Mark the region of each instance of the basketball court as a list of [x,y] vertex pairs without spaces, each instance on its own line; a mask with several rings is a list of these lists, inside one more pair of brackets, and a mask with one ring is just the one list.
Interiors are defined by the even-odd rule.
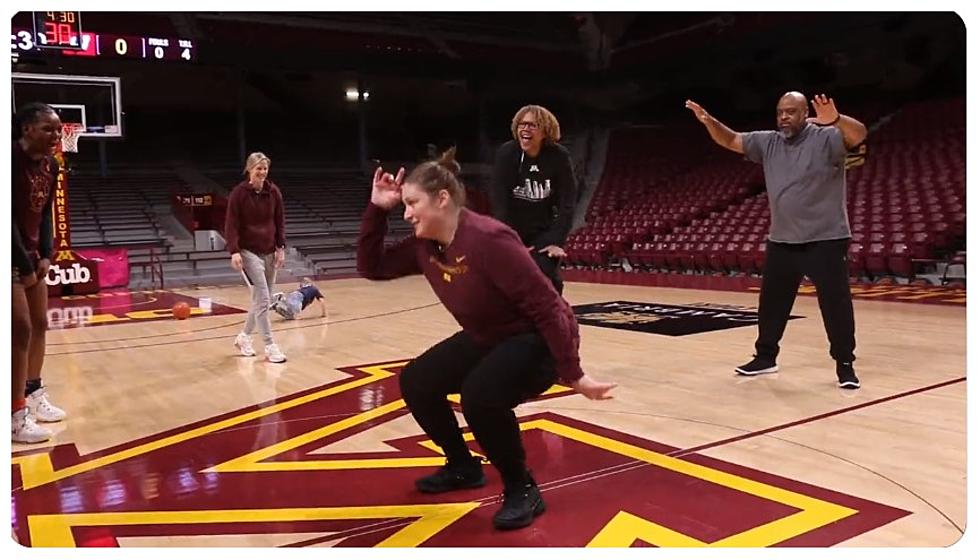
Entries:
[[[48,333],[47,381],[59,404],[71,413],[48,444],[13,447],[13,528],[21,543],[37,546],[868,546],[946,546],[960,539],[966,516],[966,307],[855,299],[860,391],[838,390],[815,297],[798,297],[783,343],[779,373],[750,379],[733,375],[733,368],[751,356],[757,294],[668,288],[569,283],[565,294],[581,319],[583,367],[590,375],[619,383],[614,400],[594,403],[559,385],[518,409],[531,466],[549,508],[529,529],[497,533],[490,524],[503,487],[492,468],[485,488],[435,496],[417,494],[411,481],[443,464],[439,449],[426,440],[400,400],[396,375],[404,363],[458,328],[421,277],[378,283],[355,279],[320,282],[330,317],[273,322],[276,339],[289,360],[281,365],[239,356],[232,343],[250,299],[244,286],[102,297],[68,296],[50,312],[77,318]],[[193,317],[183,322],[167,317],[173,301],[189,301]]]
[[[53,399],[70,414],[66,421],[47,425],[56,435],[46,444],[12,446],[12,522],[15,539],[31,547],[481,547],[702,547],[946,547],[962,537],[966,521],[966,293],[898,286],[855,290],[859,391],[839,390],[816,298],[804,285],[781,344],[780,373],[751,378],[735,376],[732,369],[750,359],[756,334],[757,285],[706,289],[590,283],[569,273],[565,293],[580,320],[582,368],[595,378],[619,383],[612,401],[593,402],[560,384],[518,408],[530,465],[549,509],[530,528],[496,532],[490,521],[501,500],[502,482],[489,466],[486,487],[435,496],[415,492],[412,481],[443,464],[441,452],[418,428],[399,395],[397,375],[406,362],[459,329],[421,276],[375,283],[360,279],[318,281],[330,314],[286,322],[271,313],[276,341],[289,360],[281,365],[241,356],[233,345],[251,299],[246,286],[98,291],[71,290],[50,299],[45,380]],[[42,98],[58,109],[73,147],[81,137],[105,159],[105,143],[125,136],[120,79],[115,77],[14,73],[11,105]],[[67,225],[56,237],[56,264],[80,274]],[[191,318],[177,322],[170,311],[179,301],[191,306]],[[63,195],[55,216],[70,214]]]

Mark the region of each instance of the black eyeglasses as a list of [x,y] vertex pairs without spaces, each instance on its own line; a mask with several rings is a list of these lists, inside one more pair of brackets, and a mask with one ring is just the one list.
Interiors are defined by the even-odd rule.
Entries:
[[540,127],[537,123],[528,121],[520,121],[517,126],[518,129],[526,128],[532,130],[536,130]]

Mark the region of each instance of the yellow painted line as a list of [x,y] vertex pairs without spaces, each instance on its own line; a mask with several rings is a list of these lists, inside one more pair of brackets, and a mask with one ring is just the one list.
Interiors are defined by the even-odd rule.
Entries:
[[541,395],[553,395],[565,393],[571,394],[575,392],[572,388],[564,385],[558,384],[554,384]]
[[[264,460],[287,452],[291,450],[364,423],[406,407],[404,400],[400,399],[376,408],[277,443],[241,456],[207,469],[201,472],[246,472],[251,471],[253,466]],[[268,463],[270,465],[279,465],[297,463],[293,462]],[[325,463],[330,461],[312,461],[309,463]],[[313,470],[315,469],[302,468],[298,470]]]
[[629,547],[638,539],[662,548],[695,547],[751,547],[755,548],[772,546],[809,531],[837,521],[844,512],[816,511],[808,511],[798,512],[784,518],[767,523],[712,543],[708,543],[621,510],[587,545],[587,547]]
[[223,464],[200,472],[265,472],[310,471],[350,470],[388,468],[440,467],[444,465],[445,457],[439,456],[437,457],[400,458],[356,459],[344,459],[309,461],[269,462],[242,464]]
[[123,322],[131,320],[124,317],[118,317],[112,314],[96,314],[91,316],[86,319],[86,324],[92,325],[97,324],[116,322]]
[[401,361],[368,367],[361,369],[369,376],[267,407],[152,441],[58,470],[54,470],[50,462],[37,461],[20,464],[24,490],[34,488],[148,453],[269,415],[274,414],[330,396],[363,386],[394,375],[389,369],[403,365],[408,362]]
[[48,451],[41,453],[12,457],[11,462],[11,466],[18,466],[21,470],[23,479],[25,472],[53,472],[53,468]]
[[544,419],[538,419],[527,423],[529,427],[541,429],[615,453],[683,474],[784,504],[799,509],[804,509],[822,504],[835,505],[815,498],[700,465],[692,463],[599,435]]
[[[480,504],[435,504],[427,506],[389,506],[252,510],[219,510],[215,511],[60,514],[29,517],[29,525],[35,546],[72,546],[71,527],[83,525],[112,525],[292,521],[315,519],[384,518],[421,516],[419,520],[383,541],[382,545],[417,546]],[[796,513],[723,539],[709,546],[769,546],[856,514],[856,510],[781,488],[672,457],[547,419],[537,419],[520,423],[521,430],[539,429],[633,459],[798,509]],[[213,472],[364,469],[369,468],[400,468],[442,465],[441,449],[430,441],[419,442],[421,446],[441,455],[434,457],[273,462],[262,461],[401,409],[405,401],[398,400],[207,469]],[[638,538],[659,546],[708,546],[698,540],[625,512],[620,512],[590,541],[589,546],[628,546]],[[153,446],[145,452],[269,414],[360,386],[393,375],[387,368],[400,366],[401,362],[365,368],[369,377],[217,423],[129,450],[134,456],[138,450]],[[121,460],[120,453],[54,472],[47,454],[21,456],[12,460],[25,472],[50,473],[45,483]],[[426,507],[441,507],[439,511],[420,513]],[[474,439],[471,432],[463,436],[468,442]],[[414,508],[411,515],[400,508]]]
[[[443,450],[431,440],[419,441],[419,445],[436,453],[436,457],[379,458],[365,459],[332,459],[293,461],[265,461],[328,436],[356,426],[405,407],[404,401],[400,399],[386,405],[297,436],[206,469],[200,472],[257,472],[302,471],[387,468],[407,468],[433,466],[442,466],[445,461]],[[471,441],[475,439],[472,433],[464,433],[464,441]],[[476,457],[484,457],[477,453]]]
[[418,518],[379,543],[378,547],[413,547],[421,544],[479,506],[479,501],[435,504],[370,506],[304,508],[216,510],[118,512],[36,515],[28,516],[32,547],[76,547],[72,532],[73,527],[92,526],[149,526],[170,525],[234,523],[279,523],[334,520]]
[[[538,419],[520,423],[522,431],[538,429],[692,477],[802,510],[786,517],[720,540],[710,546],[739,547],[770,546],[857,513],[855,510],[791,491],[665,455],[610,438],[575,428],[547,419]],[[436,457],[274,462],[258,462],[314,441],[325,436],[370,420],[380,415],[400,408],[404,403],[400,401],[388,405],[389,410],[371,411],[297,437],[210,469],[219,472],[239,471],[266,472],[304,470],[332,470],[366,468],[404,468],[442,465],[441,449],[430,440],[420,441],[419,445],[441,455]],[[624,512],[612,520],[591,542],[589,546],[628,546],[637,538],[659,546],[707,546],[706,544]],[[473,441],[473,433],[465,433],[464,440]]]
[[629,547],[638,539],[664,548],[695,547],[702,547],[707,546],[704,542],[629,513],[621,511],[586,545],[590,548],[601,547]]
[[[522,424],[522,429],[540,429],[612,452],[692,477],[802,510],[789,516],[724,539],[712,546],[767,546],[786,540],[857,513],[852,509],[785,489],[689,462],[545,419],[539,419]],[[599,542],[609,542],[614,539],[607,535]],[[648,538],[660,538],[667,534],[661,532],[659,537],[653,534]],[[622,537],[620,528],[612,532]],[[618,523],[615,518],[610,523]],[[633,536],[637,538],[649,539],[645,537]]]
[[[419,441],[419,445],[440,455],[436,457],[385,458],[359,459],[334,459],[291,461],[265,461],[271,458],[285,453],[398,410],[406,406],[403,400],[399,399],[380,407],[271,445],[206,469],[201,472],[256,472],[301,471],[388,468],[405,468],[444,465],[443,450],[430,440]],[[572,392],[570,388],[554,384],[545,394]],[[459,394],[449,395],[448,400],[459,403]],[[474,437],[472,433],[465,433],[464,440],[473,441]]]
[[854,295],[858,295],[862,298],[876,298],[886,296],[895,296],[903,294],[904,292],[899,290],[889,289],[885,289],[881,290],[871,290],[865,291],[859,294]]
[[712,547],[769,547],[856,514],[856,510],[823,501],[823,505],[817,505],[807,509],[756,527],[723,539],[711,544]]

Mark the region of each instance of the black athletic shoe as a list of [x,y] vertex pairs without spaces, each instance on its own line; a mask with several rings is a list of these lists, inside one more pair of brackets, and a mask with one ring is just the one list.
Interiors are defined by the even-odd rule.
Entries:
[[505,488],[503,506],[494,514],[493,523],[496,528],[502,530],[518,529],[530,525],[536,517],[545,511],[545,504],[535,481],[529,476],[527,482],[519,487],[512,489]]
[[860,382],[856,375],[852,363],[837,362],[837,367],[838,387],[845,389],[857,389],[861,387]]
[[432,494],[442,493],[456,490],[482,487],[487,483],[479,459],[474,458],[471,462],[460,464],[450,464],[448,461],[433,474],[416,480],[415,485],[420,492]]
[[778,372],[778,367],[775,361],[767,358],[763,358],[756,356],[749,362],[735,368],[735,372],[740,375],[751,376]]

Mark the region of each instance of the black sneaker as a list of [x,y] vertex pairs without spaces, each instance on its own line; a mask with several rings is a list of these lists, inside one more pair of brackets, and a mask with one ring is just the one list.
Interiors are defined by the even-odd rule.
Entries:
[[432,494],[442,493],[456,490],[483,487],[487,482],[479,460],[475,459],[470,462],[462,464],[452,464],[448,462],[433,474],[416,480],[415,485],[420,492]]
[[535,481],[530,476],[525,484],[515,489],[505,489],[502,507],[494,514],[493,523],[496,528],[502,530],[518,529],[530,525],[536,517],[545,511],[545,504]]
[[751,361],[741,366],[735,367],[735,372],[740,375],[751,376],[778,372],[778,367],[775,361],[771,359],[755,356]]
[[845,389],[857,389],[861,387],[860,382],[856,375],[852,363],[837,362],[837,367],[838,387]]

